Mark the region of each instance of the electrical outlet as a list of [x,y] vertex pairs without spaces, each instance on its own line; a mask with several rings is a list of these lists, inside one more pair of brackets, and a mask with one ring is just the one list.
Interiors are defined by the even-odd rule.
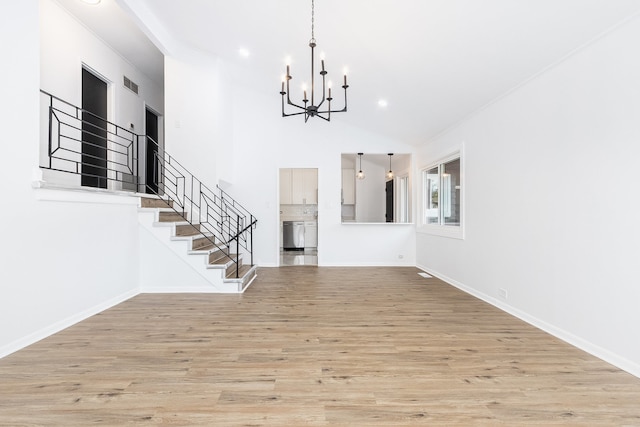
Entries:
[[508,298],[508,294],[506,289],[502,288],[499,288],[499,295],[501,298],[506,300]]
[[400,254],[398,255],[398,259],[403,259],[404,257],[404,255]]

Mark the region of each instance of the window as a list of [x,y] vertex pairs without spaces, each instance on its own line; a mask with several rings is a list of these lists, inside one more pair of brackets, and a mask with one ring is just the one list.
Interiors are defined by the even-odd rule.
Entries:
[[[460,230],[462,225],[462,184],[461,161],[460,155],[456,154],[436,164],[423,169],[422,173],[423,195],[422,224],[424,225],[423,230],[440,234],[449,235],[462,237]],[[454,231],[453,235],[450,231]]]

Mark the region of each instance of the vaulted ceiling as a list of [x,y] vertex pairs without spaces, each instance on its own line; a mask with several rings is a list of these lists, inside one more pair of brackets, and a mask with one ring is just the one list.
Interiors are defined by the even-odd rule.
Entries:
[[[344,66],[349,69],[349,112],[331,118],[407,143],[420,144],[459,122],[516,87],[640,12],[640,0],[315,0],[315,35],[319,52],[325,52],[328,75],[339,87]],[[292,97],[303,82],[310,83],[310,76],[311,0],[116,0],[126,9],[136,11],[135,19],[129,19],[113,0],[103,0],[99,6],[87,6],[76,0],[57,0],[143,71],[157,79],[163,76],[157,60],[163,56],[144,40],[136,41],[143,33],[133,22],[143,23],[145,32],[162,30],[164,39],[172,38],[172,47],[184,47],[222,58],[244,67],[266,93],[274,94],[274,108],[279,108],[279,90],[286,57],[291,58]],[[379,107],[378,100],[386,100],[387,107]],[[249,52],[248,56],[239,55],[240,48]]]

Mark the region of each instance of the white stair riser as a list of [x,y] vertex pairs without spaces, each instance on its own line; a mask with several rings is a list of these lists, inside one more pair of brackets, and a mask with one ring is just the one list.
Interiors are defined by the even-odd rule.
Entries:
[[244,280],[225,280],[225,272],[228,265],[212,265],[208,263],[209,253],[204,251],[199,252],[191,250],[192,240],[202,236],[175,236],[175,230],[176,224],[169,222],[159,222],[159,212],[165,210],[161,209],[146,208],[139,210],[139,223],[141,227],[155,237],[158,242],[163,245],[175,255],[175,263],[186,264],[202,278],[206,281],[206,287],[199,284],[195,286],[187,281],[170,286],[165,285],[156,287],[149,285],[145,286],[145,292],[195,292],[218,293],[241,293],[255,280],[255,271],[247,273],[251,275]]

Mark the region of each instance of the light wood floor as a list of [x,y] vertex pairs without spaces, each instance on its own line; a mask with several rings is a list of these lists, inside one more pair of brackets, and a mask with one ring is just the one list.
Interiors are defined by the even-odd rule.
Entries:
[[422,279],[415,268],[342,268],[288,267],[258,270],[258,278],[244,295],[141,295],[14,354],[0,360],[0,426],[168,425],[177,426],[311,426],[506,425],[640,426],[640,380],[609,365],[435,279]]

